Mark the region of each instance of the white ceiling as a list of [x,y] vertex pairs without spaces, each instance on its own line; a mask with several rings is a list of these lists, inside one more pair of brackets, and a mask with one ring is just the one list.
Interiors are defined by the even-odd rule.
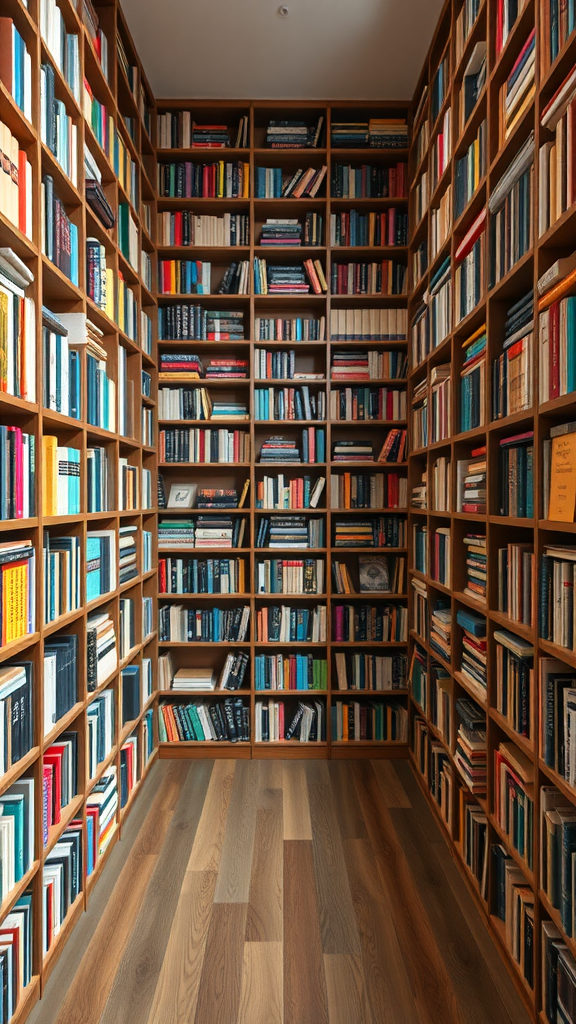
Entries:
[[248,99],[407,99],[412,96],[444,0],[285,0],[289,13],[284,19],[277,13],[282,0],[121,0],[140,57],[156,97]]

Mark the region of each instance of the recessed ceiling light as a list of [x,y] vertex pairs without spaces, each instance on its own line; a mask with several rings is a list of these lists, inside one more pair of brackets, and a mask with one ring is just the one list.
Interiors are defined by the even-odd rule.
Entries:
[[283,18],[284,18],[288,17],[289,13],[289,9],[287,5],[284,4],[279,6],[278,11],[278,15]]

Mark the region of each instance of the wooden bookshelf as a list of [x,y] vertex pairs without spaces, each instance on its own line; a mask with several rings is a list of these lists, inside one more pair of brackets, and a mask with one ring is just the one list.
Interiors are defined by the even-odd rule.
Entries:
[[[224,745],[224,749],[243,757],[406,757],[407,743],[331,740],[330,709],[338,698],[404,704],[406,691],[337,690],[334,652],[354,650],[355,644],[336,642],[330,622],[336,603],[405,604],[405,592],[397,596],[364,594],[336,595],[331,568],[333,558],[354,564],[358,554],[397,555],[405,548],[334,548],[333,524],[340,512],[330,508],[330,481],[339,470],[366,473],[406,472],[406,464],[338,463],[331,461],[334,439],[375,436],[375,458],[389,427],[406,427],[405,421],[331,422],[329,394],[335,387],[355,386],[355,381],[331,381],[332,355],[341,350],[406,350],[405,341],[338,341],[329,339],[331,310],[406,308],[407,295],[337,295],[330,292],[330,273],[333,262],[395,260],[406,264],[407,246],[346,247],[330,245],[330,215],[349,211],[385,213],[392,207],[407,213],[407,198],[335,198],[330,187],[333,164],[390,166],[407,161],[407,149],[337,148],[331,145],[331,123],[382,117],[407,117],[408,103],[231,102],[157,99],[158,125],[162,114],[189,110],[197,124],[227,124],[233,147],[220,150],[157,148],[158,164],[173,162],[245,161],[250,167],[249,199],[182,199],[157,196],[158,213],[181,209],[200,214],[248,213],[251,245],[243,247],[158,247],[158,258],[212,260],[214,278],[219,278],[219,266],[235,260],[250,260],[249,295],[177,296],[156,293],[159,308],[184,300],[213,310],[230,308],[244,311],[244,342],[168,341],[159,339],[159,359],[163,351],[197,353],[201,358],[231,355],[250,361],[247,381],[198,381],[199,385],[248,405],[250,420],[237,422],[237,427],[250,433],[251,459],[242,466],[214,465],[190,467],[166,463],[159,465],[168,496],[171,481],[194,480],[201,486],[239,487],[249,477],[250,487],[244,510],[229,513],[248,519],[242,550],[220,550],[220,556],[246,559],[248,587],[242,595],[158,595],[160,605],[181,603],[190,607],[250,605],[250,624],[246,643],[212,644],[160,642],[160,655],[171,650],[176,667],[201,663],[222,668],[226,648],[248,651],[251,660],[242,688],[231,695],[244,696],[250,705],[251,743]],[[271,698],[291,707],[299,700],[320,700],[326,709],[326,742],[301,743],[296,741],[255,742],[256,701]],[[328,659],[327,691],[260,690],[255,687],[255,660],[256,655],[300,651]],[[256,639],[256,615],[264,605],[327,606],[327,639],[321,644],[263,642]],[[325,589],[321,595],[258,594],[252,585],[258,561],[277,557],[322,558],[325,564]],[[251,264],[256,256],[273,263],[300,264],[307,258],[320,259],[329,285],[328,294],[255,295]],[[324,547],[288,552],[254,546],[261,517],[292,513],[324,519]],[[255,419],[255,389],[303,385],[325,397],[328,418],[304,421]],[[255,507],[258,481],[282,472],[289,477],[325,475],[326,485],[317,509],[266,510]],[[326,432],[326,463],[262,464],[258,458],[263,440],[279,434],[298,439],[306,426],[318,426]],[[256,198],[255,167],[277,167],[286,176],[298,169],[327,166],[327,175],[316,198]],[[261,246],[260,233],[266,218],[304,218],[307,213],[319,213],[324,220],[321,246]],[[323,341],[260,341],[255,329],[256,317],[325,317],[327,326]],[[266,146],[266,127],[270,119],[300,119],[314,125],[320,116],[325,118],[318,149],[274,149]],[[317,380],[255,379],[254,354],[259,350],[295,350],[297,369],[318,374]],[[159,743],[160,756],[206,756],[206,751],[218,753],[223,744]],[[405,507],[340,511],[341,518],[365,518],[389,514],[405,517]],[[359,646],[376,655],[407,651],[405,641],[394,643],[372,642]],[[239,117],[248,117],[249,130],[246,149],[233,148]],[[405,388],[405,382],[387,379],[359,380],[357,386]],[[159,702],[187,699],[170,690],[158,693]],[[159,509],[160,519],[187,516],[186,512]],[[212,550],[187,550],[184,557],[209,557]],[[231,692],[215,690],[209,699],[220,700]],[[164,420],[160,428],[184,425]],[[235,425],[232,421],[204,425]],[[186,425],[201,426],[201,420]]]
[[[155,246],[141,219],[147,203],[155,220],[155,152],[152,144],[154,101],[118,3],[97,4],[97,13],[108,42],[108,77],[104,73],[82,14],[82,4],[64,0],[58,3],[68,33],[78,36],[79,92],[75,97],[41,34],[41,0],[7,2],[0,4],[0,14],[12,19],[30,51],[32,70],[32,120],[26,119],[4,84],[0,84],[0,116],[26,152],[32,168],[33,225],[30,239],[0,212],[0,246],[12,249],[29,268],[35,278],[27,293],[34,299],[36,314],[36,401],[31,403],[4,393],[0,395],[1,424],[20,426],[36,437],[35,517],[2,521],[2,540],[32,537],[36,553],[36,631],[0,649],[0,663],[22,659],[33,664],[33,747],[0,778],[0,794],[21,777],[34,778],[35,859],[30,869],[5,899],[1,909],[2,920],[23,892],[33,892],[33,978],[24,991],[11,1021],[23,1021],[38,998],[78,918],[86,908],[94,886],[158,751],[145,751],[144,715],[152,709],[153,695],[134,721],[121,725],[121,670],[128,665],[141,665],[143,657],[151,659],[156,682],[157,632],[142,637],[142,598],[149,597],[156,608],[155,539],[150,568],[144,572],[141,530],[156,534],[156,473],[155,435],[144,445],[140,427],[142,405],[155,410],[156,298],[141,276],[140,249],[149,252],[155,270]],[[102,332],[109,376],[117,383],[117,356],[121,345],[127,354],[127,375],[134,388],[133,429],[129,437],[88,423],[86,357],[82,352],[81,419],[68,417],[43,406],[42,305],[56,313],[84,313]],[[137,528],[138,575],[86,605],[84,581],[78,609],[44,625],[43,601],[44,571],[42,552],[44,532],[80,537],[83,580],[87,531],[101,527],[114,530],[118,554],[118,530],[126,524]],[[80,891],[44,957],[43,867],[47,856],[72,820],[83,820],[83,871]],[[136,782],[122,810],[119,799],[110,841],[87,878],[86,801],[102,774],[115,764],[120,780],[120,748],[129,736],[138,737]],[[137,644],[93,693],[86,689],[86,623],[89,612],[107,609],[118,631],[121,598],[133,599]],[[45,643],[60,634],[78,634],[78,701],[44,737],[43,733],[43,656]],[[60,442],[80,449],[80,515],[44,517],[42,501],[42,434],[55,434]],[[134,295],[138,331],[131,337],[86,296],[86,238],[96,236],[103,244],[115,278],[120,270]],[[42,763],[44,751],[67,730],[78,736],[78,793],[62,811],[60,823],[50,828],[47,846],[43,842],[43,798]],[[57,191],[78,229],[78,287],[41,253],[41,178],[47,173],[53,176]],[[76,129],[77,186],[73,184],[40,137],[40,63],[51,63],[55,72],[55,91]],[[138,230],[138,263],[133,268],[127,261],[119,244],[118,221],[111,231],[103,227],[86,202],[84,191],[84,149],[87,145],[100,170],[106,198],[117,216],[120,202],[129,202]],[[136,197],[129,198],[82,113],[82,84],[85,77],[116,125],[120,137],[135,164]],[[115,724],[112,750],[89,778],[87,708],[104,688],[114,693]],[[107,513],[88,513],[87,449],[93,445],[106,447],[114,479],[113,504]],[[129,511],[118,510],[118,458],[125,458],[139,473],[138,507]],[[142,309],[151,319],[153,335],[149,353],[144,350],[139,329]],[[135,96],[118,58],[120,38],[135,73]],[[152,507],[141,507],[142,468],[151,471]],[[141,399],[141,370],[153,375],[151,398]],[[132,117],[130,134],[123,117]],[[147,112],[143,120],[140,95]]]
[[[409,577],[428,587],[428,636],[410,628],[410,655],[419,648],[427,666],[425,707],[411,693],[412,748],[409,756],[471,890],[533,1020],[548,1021],[542,1005],[542,920],[554,921],[573,953],[573,939],[564,935],[559,912],[552,907],[540,884],[541,786],[557,786],[570,806],[576,804],[576,791],[544,762],[541,744],[540,664],[544,657],[556,657],[570,670],[575,664],[573,651],[540,639],[537,610],[542,549],[549,543],[570,545],[576,533],[576,525],[543,521],[543,446],[551,426],[573,419],[574,393],[539,405],[539,342],[537,281],[556,260],[574,251],[573,206],[540,236],[538,228],[539,148],[551,135],[539,124],[542,110],[574,66],[576,49],[573,32],[552,64],[546,48],[550,5],[536,0],[526,0],[501,52],[497,53],[497,5],[482,0],[461,51],[457,53],[457,22],[465,4],[460,0],[447,0],[416,90],[411,165],[411,214],[409,323],[413,319],[441,262],[449,256],[453,283],[456,249],[473,221],[485,207],[487,212],[487,237],[492,215],[487,208],[493,190],[531,132],[535,131],[532,244],[491,289],[486,275],[479,303],[458,324],[452,292],[452,327],[423,360],[416,362],[412,352],[409,379],[410,409],[415,388],[422,385],[416,399],[426,396],[431,419],[431,374],[436,366],[451,364],[451,391],[450,427],[444,440],[409,450]],[[465,858],[462,841],[461,791],[487,815],[487,845],[502,844],[521,872],[534,899],[534,941],[533,986],[527,982],[508,945],[503,922],[495,915],[493,860],[488,858],[488,877],[484,895]],[[492,366],[502,351],[506,313],[516,300],[532,290],[535,300],[532,359],[533,373],[532,405],[501,419],[494,419],[492,405]],[[528,760],[534,775],[532,870],[499,826],[495,811],[495,752],[502,741],[511,741]],[[496,646],[494,631],[502,628],[534,646],[534,668],[530,702],[530,737],[522,736],[498,710]],[[529,518],[499,515],[499,476],[500,439],[534,430],[534,516]],[[532,624],[516,622],[498,608],[498,549],[512,543],[533,545],[536,567],[533,579]],[[459,721],[454,702],[468,696],[485,708],[487,737],[487,795],[472,796],[454,758]],[[464,359],[462,345],[485,323],[487,327],[485,383],[482,425],[463,433],[460,416],[460,373]],[[507,137],[503,139],[500,120],[500,92],[533,28],[536,32],[535,95]],[[479,700],[479,689],[461,671],[461,630],[456,621],[457,609],[468,609],[487,618],[487,669],[484,701]],[[486,515],[457,511],[457,463],[486,444]],[[457,160],[466,152],[482,121],[486,121],[487,164],[463,212],[456,217],[453,205]],[[432,147],[444,110],[452,108],[452,144],[448,166],[420,219],[416,216],[417,188],[423,173],[431,174]],[[450,825],[431,791],[429,758],[424,773],[415,740],[423,728],[428,734],[425,760],[432,743],[441,746],[452,774]],[[458,131],[463,74],[477,43],[487,43],[487,78],[467,123]],[[463,592],[466,582],[466,554],[463,539],[468,533],[486,535],[487,585],[485,601]],[[432,713],[433,663],[441,666],[450,681],[451,733],[445,737],[434,724]],[[429,642],[430,615],[440,600],[452,613],[450,660],[440,657]],[[450,529],[451,577],[443,587],[431,575],[435,531],[442,526]],[[448,187],[453,187],[449,233],[436,252],[432,252],[432,212]],[[450,512],[435,510],[432,489],[433,467],[439,457],[449,459]],[[451,73],[439,118],[431,124],[431,85],[443,55],[449,53]],[[416,572],[413,529],[427,527],[428,573]],[[421,485],[423,471],[427,473],[427,508],[412,506],[412,489]],[[429,266],[419,275],[413,254],[427,241]],[[414,628],[412,594],[409,613]],[[430,121],[428,136],[422,126]]]

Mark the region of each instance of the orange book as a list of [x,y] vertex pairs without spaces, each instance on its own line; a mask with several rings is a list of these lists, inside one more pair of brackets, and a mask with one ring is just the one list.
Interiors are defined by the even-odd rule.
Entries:
[[539,300],[538,309],[541,311],[546,309],[569,293],[576,285],[576,269],[562,281],[547,293]]

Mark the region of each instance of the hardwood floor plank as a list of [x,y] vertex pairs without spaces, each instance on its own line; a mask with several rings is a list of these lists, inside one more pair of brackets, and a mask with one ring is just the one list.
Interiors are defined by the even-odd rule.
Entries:
[[276,789],[281,791],[283,787],[283,762],[280,760],[264,759],[259,763],[260,787],[262,790],[267,789]]
[[148,1024],[183,1024],[194,1019],[197,1003],[208,933],[212,915],[213,899],[217,876],[215,871],[200,871],[188,870],[185,875],[172,928],[155,991]]
[[208,934],[200,983],[195,1017],[187,1016],[181,1019],[181,1024],[227,1024],[233,1024],[237,1021],[240,1000],[247,905],[237,902],[232,903],[214,903]]
[[409,977],[400,947],[394,920],[390,912],[390,907],[375,864],[372,849],[368,840],[346,840],[343,845],[353,904],[357,921],[361,947],[365,982],[374,1024],[420,1024]]
[[[100,910],[99,922],[86,944],[84,954],[72,977],[68,976],[66,985],[55,990],[65,995],[60,1008],[51,1001],[40,1003],[37,1009],[38,1024],[52,1010],[49,1019],[60,1024],[92,1024],[100,1019],[125,947],[129,939],[144,898],[187,773],[187,766],[167,765],[167,770],[159,766],[160,784],[155,793],[151,791],[148,813],[135,839],[129,856],[107,900],[99,907],[94,906],[95,913]],[[94,962],[98,963],[98,987],[94,986]],[[92,899],[99,900],[101,896],[99,884]],[[87,915],[79,921],[78,931],[87,920]],[[79,940],[75,931],[74,941]],[[93,911],[90,901],[89,912]]]
[[187,871],[218,871],[225,832],[235,771],[237,762],[232,760],[222,759],[215,762],[188,866]]
[[435,942],[434,932],[428,920],[419,895],[414,886],[401,845],[397,837],[370,762],[356,762],[351,768],[355,778],[358,796],[372,849],[375,865],[379,872],[388,907],[396,927],[400,946],[410,980],[420,1024],[436,1024],[440,1020],[445,1024],[466,1024],[460,1013],[451,981]]
[[240,1004],[238,1024],[283,1024],[284,1019],[283,1002],[283,949],[282,942],[245,942],[244,949]]
[[247,904],[249,897],[253,851],[260,766],[259,762],[245,760],[237,763],[233,782],[217,884],[214,899],[216,903],[236,903]]
[[333,803],[338,821],[342,839],[354,838],[361,839],[366,838],[366,828],[360,813],[353,780],[349,770],[349,767],[345,761],[332,761],[328,764],[330,783],[334,798]]
[[298,761],[284,761],[282,765],[283,811],[284,839],[289,841],[306,840],[312,840],[312,834],[308,796],[304,762]]
[[403,786],[395,767],[395,763],[388,760],[373,760],[371,763],[384,799],[387,807],[411,808],[411,802]]
[[187,765],[188,771],[149,885],[146,896],[121,960],[106,1004],[99,1024],[118,1024],[124,1020],[145,1021],[148,1017],[171,930],[186,869],[210,779],[213,762],[198,760]]
[[335,802],[330,785],[308,784],[313,840],[313,856],[323,953],[360,954],[360,943],[343,853],[337,814],[335,810]]
[[314,876],[312,845],[311,841],[285,841],[284,846],[284,1024],[329,1024],[325,975]]
[[372,1024],[372,1016],[367,997],[365,977],[361,957],[349,955],[325,954],[324,959],[327,987],[327,993],[330,1024]]
[[435,851],[436,844],[426,844],[424,833],[414,813],[394,808],[390,813],[416,887],[434,932],[436,944],[450,978],[455,995],[467,1024],[485,1024],[497,1020],[503,1024],[510,1024],[510,1019],[470,930],[466,920],[450,887],[446,885],[444,875],[438,864]]
[[445,841],[433,845],[437,860],[444,873],[446,884],[450,886],[460,909],[469,925],[475,942],[484,960],[511,1020],[516,1024],[527,1024],[527,1017],[525,1009],[519,997],[509,973],[504,967],[498,950],[482,918],[478,912],[474,901]]
[[435,843],[442,841],[438,825],[410,765],[407,761],[399,761],[394,763],[394,770],[415,812],[421,821],[428,842]]
[[246,938],[247,942],[273,943],[281,942],[283,935],[283,848],[282,791],[275,789],[267,789],[259,794],[256,818],[254,848],[247,917]]

